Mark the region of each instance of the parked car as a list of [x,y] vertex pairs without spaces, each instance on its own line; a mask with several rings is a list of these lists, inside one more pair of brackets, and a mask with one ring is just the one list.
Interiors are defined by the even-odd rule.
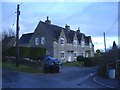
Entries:
[[61,61],[55,58],[48,55],[45,57],[44,66],[44,72],[47,73],[59,73],[61,71],[61,67],[62,65]]

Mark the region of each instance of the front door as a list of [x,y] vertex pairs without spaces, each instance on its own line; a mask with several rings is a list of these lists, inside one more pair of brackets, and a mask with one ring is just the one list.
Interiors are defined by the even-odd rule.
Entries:
[[71,62],[72,60],[72,53],[70,51],[68,54],[68,62]]

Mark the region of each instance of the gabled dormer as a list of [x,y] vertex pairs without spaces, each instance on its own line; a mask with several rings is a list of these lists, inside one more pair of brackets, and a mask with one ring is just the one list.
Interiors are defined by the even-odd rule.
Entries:
[[92,45],[92,40],[90,36],[89,37],[89,47],[92,48],[93,46],[92,47],[93,43]]
[[82,34],[81,43],[81,47],[84,48],[85,46],[85,38],[84,34]]
[[78,43],[78,40],[76,32],[74,35],[73,42],[73,46],[77,47]]
[[91,36],[87,36],[85,39],[85,41],[86,45],[90,48],[92,48],[92,41]]
[[60,45],[66,45],[64,44],[68,41],[66,41],[66,37],[63,29],[62,28],[61,32],[58,42]]

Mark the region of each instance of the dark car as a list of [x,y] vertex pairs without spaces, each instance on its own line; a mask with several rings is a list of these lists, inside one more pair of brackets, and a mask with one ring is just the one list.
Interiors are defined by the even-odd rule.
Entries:
[[45,57],[44,66],[44,72],[47,73],[59,73],[61,71],[61,67],[62,65],[61,61],[48,55]]

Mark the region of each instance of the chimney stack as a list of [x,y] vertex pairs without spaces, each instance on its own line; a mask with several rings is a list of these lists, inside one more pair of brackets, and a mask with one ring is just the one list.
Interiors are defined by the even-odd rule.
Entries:
[[77,31],[77,33],[80,33],[80,26]]
[[47,20],[45,22],[49,24],[51,24],[51,20],[50,22],[48,15],[47,17]]
[[70,30],[70,25],[69,27],[66,23],[65,30],[66,28],[69,32]]

